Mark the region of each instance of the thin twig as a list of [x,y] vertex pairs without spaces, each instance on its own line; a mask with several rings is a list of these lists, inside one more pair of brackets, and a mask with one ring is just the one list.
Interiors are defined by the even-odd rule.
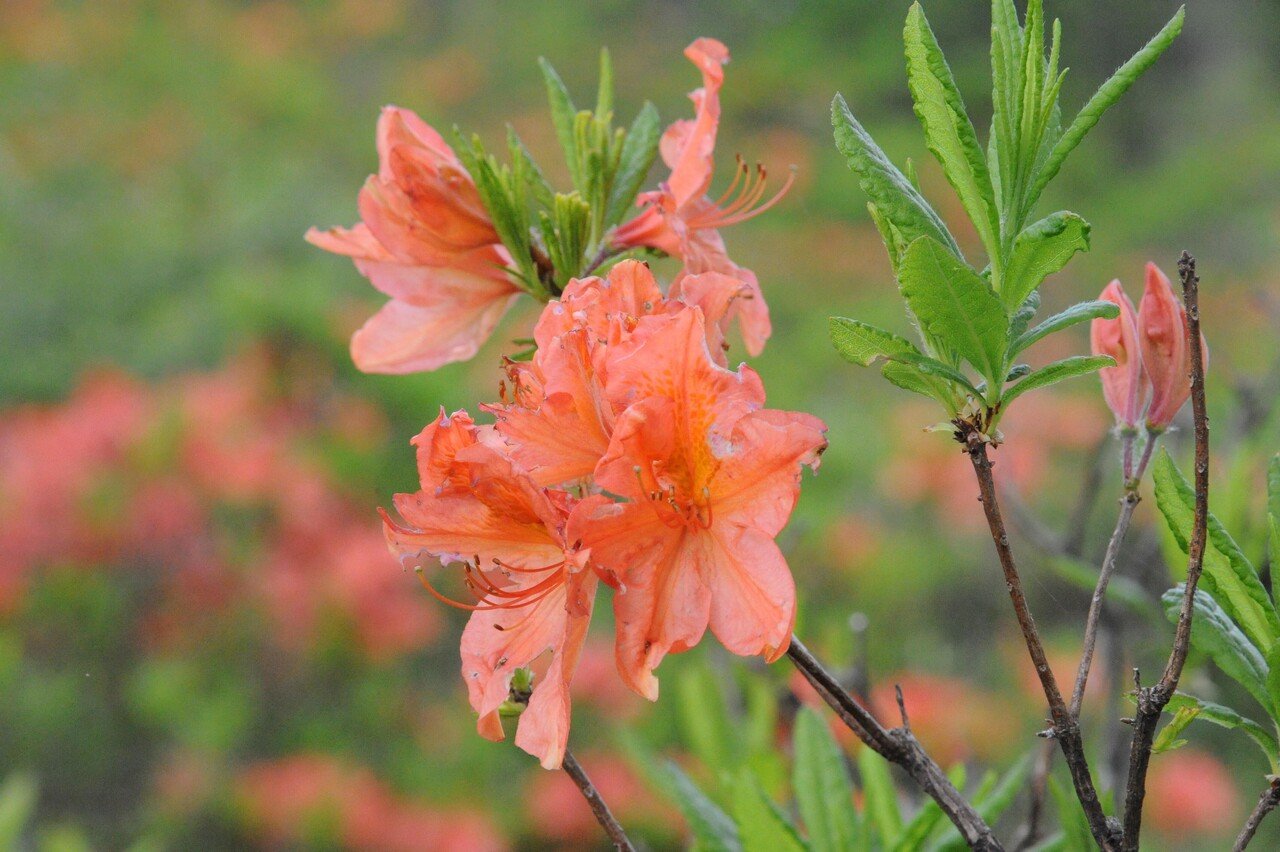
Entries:
[[1193,527],[1188,549],[1187,577],[1172,650],[1161,678],[1153,687],[1137,689],[1137,704],[1126,788],[1124,819],[1124,850],[1136,852],[1139,843],[1146,778],[1153,740],[1160,715],[1176,690],[1189,651],[1195,593],[1202,572],[1207,530],[1209,473],[1209,428],[1205,400],[1205,378],[1200,326],[1198,287],[1194,258],[1184,250],[1178,263],[1186,311],[1187,340],[1190,352],[1190,388],[1194,425],[1195,461],[1195,502]]
[[1048,660],[1033,617],[1030,611],[1012,552],[997,498],[991,463],[987,450],[987,438],[972,423],[957,420],[957,438],[964,443],[979,484],[980,496],[1017,620],[1049,706],[1052,726],[1047,735],[1057,740],[1067,762],[1075,791],[1086,817],[1095,841],[1104,851],[1115,849],[1118,839],[1102,809],[1088,765],[1078,724],[1062,695]]
[[1243,852],[1251,841],[1265,816],[1280,804],[1280,778],[1271,782],[1261,795],[1257,804],[1245,823],[1233,846],[1233,852]]
[[635,852],[635,847],[627,836],[623,828],[597,790],[586,773],[570,751],[566,750],[563,757],[562,768],[578,787],[592,810],[597,820],[617,850],[621,852]]
[[884,758],[900,766],[939,806],[971,848],[985,852],[1000,852],[1003,848],[984,819],[953,785],[941,768],[926,752],[905,724],[906,715],[905,706],[899,705],[905,726],[888,730],[867,710],[830,674],[797,637],[793,636],[786,655],[843,722],[865,743]]
[[1141,498],[1135,487],[1127,490],[1120,501],[1120,509],[1115,527],[1109,541],[1087,615],[1082,654],[1069,708],[1072,716],[1078,720],[1093,658],[1097,635],[1103,608],[1106,590],[1117,563],[1118,553],[1129,528],[1134,512]]

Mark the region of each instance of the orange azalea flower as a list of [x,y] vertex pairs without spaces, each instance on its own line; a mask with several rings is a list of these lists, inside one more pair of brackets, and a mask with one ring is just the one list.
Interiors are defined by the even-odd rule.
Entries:
[[[1158,431],[1167,427],[1190,396],[1190,377],[1191,359],[1184,307],[1174,294],[1168,278],[1154,263],[1148,263],[1146,269],[1146,283],[1138,314],[1138,338],[1145,368],[1149,374],[1152,387],[1151,405],[1147,412],[1148,427]],[[1207,350],[1202,337],[1201,348],[1207,362]]]
[[377,136],[379,173],[368,178],[357,199],[362,221],[351,229],[309,230],[305,238],[322,249],[354,258],[357,269],[378,289],[392,299],[352,337],[351,352],[357,367],[367,372],[404,373],[436,369],[442,365],[472,357],[488,337],[520,291],[505,272],[512,260],[499,240],[472,179],[442,136],[409,110],[387,106],[379,118]]
[[1136,428],[1141,421],[1150,396],[1151,383],[1143,364],[1138,340],[1137,313],[1118,279],[1112,281],[1103,291],[1099,298],[1117,304],[1121,313],[1114,319],[1096,318],[1091,321],[1091,347],[1093,354],[1111,356],[1116,362],[1116,366],[1102,369],[1099,374],[1102,382],[1104,397],[1119,424],[1131,429]]
[[567,493],[542,488],[491,444],[497,440],[491,429],[477,428],[463,411],[450,416],[443,414],[416,439],[422,490],[394,496],[394,505],[406,524],[395,523],[384,511],[384,528],[390,548],[407,564],[426,554],[445,562],[463,562],[466,584],[477,602],[469,604],[448,600],[424,578],[424,584],[439,600],[474,612],[461,638],[462,670],[481,735],[497,740],[504,738],[498,708],[508,700],[513,674],[550,650],[553,654],[552,665],[534,689],[519,723],[515,744],[538,757],[547,769],[560,766],[567,740],[570,714],[569,686],[586,634],[597,584],[596,574],[586,568],[588,552],[566,541],[564,529],[575,500]]
[[633,260],[617,264],[605,279],[594,277],[571,280],[559,300],[549,302],[535,328],[534,339],[538,347],[531,362],[510,364],[507,368],[513,395],[501,405],[481,406],[496,415],[498,432],[510,443],[512,455],[541,486],[563,484],[590,476],[608,447],[620,407],[606,398],[604,389],[610,362],[619,345],[646,333],[652,326],[639,324],[647,316],[669,316],[696,305],[706,318],[708,348],[719,365],[724,363],[723,336],[717,322],[729,308],[741,284],[718,272],[686,277],[684,291],[686,302],[664,298],[648,266]]
[[617,575],[620,589],[615,598],[618,665],[623,678],[640,694],[656,700],[658,682],[652,673],[665,655],[695,646],[708,626],[731,652],[777,659],[788,645],[795,614],[794,585],[786,562],[773,539],[785,524],[798,497],[801,464],[817,467],[819,453],[825,448],[824,424],[809,415],[763,409],[764,393],[757,375],[745,367],[734,373],[715,363],[707,347],[702,311],[689,309],[670,316],[639,320],[650,332],[636,335],[610,363],[607,390],[613,404],[627,407],[617,421],[607,453],[594,472],[598,488],[628,500],[620,504],[603,495],[590,496],[576,507],[569,523],[569,538],[581,538],[597,568]]
[[684,54],[701,70],[704,85],[690,94],[696,113],[694,120],[681,120],[671,124],[661,139],[660,149],[664,162],[672,169],[670,176],[658,191],[642,194],[638,200],[646,209],[616,230],[614,241],[617,248],[652,247],[682,260],[685,269],[672,285],[671,297],[681,297],[686,276],[714,271],[734,278],[739,286],[721,321],[722,327],[739,316],[748,353],[758,355],[772,331],[768,312],[755,273],[730,261],[718,229],[751,218],[772,206],[789,190],[792,178],[770,199],[762,204],[767,176],[762,166],[753,171],[742,161],[728,190],[716,201],[707,196],[714,168],[713,154],[720,115],[719,91],[724,79],[723,67],[730,60],[727,48],[715,39],[699,38],[687,47]]

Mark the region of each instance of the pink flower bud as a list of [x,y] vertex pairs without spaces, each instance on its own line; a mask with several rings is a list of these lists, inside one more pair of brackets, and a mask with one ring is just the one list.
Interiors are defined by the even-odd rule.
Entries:
[[[1138,336],[1143,362],[1152,386],[1152,399],[1147,415],[1147,426],[1157,431],[1166,428],[1190,395],[1190,348],[1188,344],[1185,308],[1174,294],[1168,278],[1151,262],[1146,266],[1146,284],[1138,314]],[[1201,347],[1207,362],[1207,349],[1202,338]]]
[[1091,324],[1091,347],[1093,354],[1111,356],[1116,362],[1116,366],[1104,368],[1100,372],[1105,399],[1120,425],[1134,429],[1141,420],[1148,401],[1150,386],[1138,340],[1138,315],[1118,280],[1113,280],[1103,291],[1099,298],[1117,304],[1120,310],[1119,316],[1113,319],[1095,318]]

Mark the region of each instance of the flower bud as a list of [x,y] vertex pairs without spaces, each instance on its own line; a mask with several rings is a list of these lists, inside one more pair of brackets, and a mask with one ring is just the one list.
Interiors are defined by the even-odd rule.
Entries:
[[1091,349],[1093,354],[1111,356],[1117,365],[1101,369],[1100,374],[1105,399],[1121,427],[1135,429],[1141,420],[1149,397],[1150,385],[1138,339],[1138,314],[1118,280],[1113,280],[1103,291],[1099,298],[1117,304],[1120,310],[1119,316],[1113,319],[1097,318],[1091,322]]
[[[1138,336],[1143,362],[1152,386],[1152,399],[1147,414],[1147,428],[1158,431],[1166,428],[1190,395],[1190,355],[1185,308],[1174,294],[1168,278],[1151,262],[1146,266],[1146,283],[1138,314]],[[1201,347],[1207,361],[1207,351],[1202,338]]]

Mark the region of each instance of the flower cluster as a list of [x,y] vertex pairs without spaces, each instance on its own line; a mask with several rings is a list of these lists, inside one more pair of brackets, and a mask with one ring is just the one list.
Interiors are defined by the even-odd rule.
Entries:
[[796,504],[802,465],[816,468],[825,443],[823,422],[806,414],[766,409],[762,381],[751,368],[728,369],[721,341],[742,283],[720,272],[684,275],[677,296],[664,295],[646,264],[623,260],[605,277],[575,278],[544,310],[534,332],[537,350],[530,362],[507,362],[500,401],[482,407],[496,422],[480,426],[465,412],[442,414],[415,438],[421,489],[394,497],[401,521],[384,514],[388,543],[405,564],[421,567],[425,556],[459,566],[471,602],[452,601],[424,574],[424,581],[437,597],[474,612],[462,636],[463,674],[482,734],[498,740],[503,734],[498,710],[512,697],[512,677],[551,650],[551,664],[536,681],[521,719],[515,742],[551,768],[560,765],[568,734],[571,680],[586,634],[597,590],[602,583],[614,591],[617,670],[630,689],[652,700],[659,694],[654,671],[666,654],[691,649],[709,628],[731,652],[777,659],[789,644],[795,613],[795,590],[788,567],[774,540]]
[[[1121,310],[1115,319],[1094,318],[1091,328],[1091,346],[1094,354],[1112,356],[1117,365],[1100,370],[1105,399],[1121,428],[1135,431],[1144,420],[1148,431],[1156,434],[1166,429],[1190,395],[1190,348],[1184,307],[1174,294],[1169,279],[1154,263],[1147,263],[1144,293],[1137,311],[1125,293],[1119,280],[1113,280],[1102,292],[1100,299],[1115,303]],[[1200,345],[1207,360],[1207,348],[1202,338]]]
[[[473,357],[522,290],[544,300],[558,294],[548,233],[507,233],[507,246],[494,220],[503,218],[486,206],[484,193],[455,151],[440,134],[411,111],[391,106],[384,108],[377,127],[378,173],[368,178],[357,199],[362,221],[352,228],[310,229],[306,238],[319,248],[353,258],[358,271],[391,300],[352,337],[351,352],[357,367],[367,372],[402,374],[428,370]],[[713,153],[720,115],[719,94],[730,53],[715,39],[699,38],[684,53],[702,72],[703,86],[691,93],[696,118],[673,122],[660,139],[659,150],[671,173],[657,190],[634,197],[642,212],[615,228],[584,258],[566,258],[587,274],[613,258],[638,250],[653,250],[681,259],[683,268],[671,284],[671,295],[679,299],[688,281],[704,273],[716,272],[737,283],[726,296],[725,318],[739,317],[747,352],[758,355],[771,333],[769,314],[754,273],[729,259],[719,229],[745,220],[773,206],[791,186],[791,180],[765,201],[766,171],[740,161],[733,182],[717,201],[708,197],[714,166]],[[521,263],[529,263],[548,280],[536,288],[520,274]],[[528,216],[523,201],[515,216]]]

